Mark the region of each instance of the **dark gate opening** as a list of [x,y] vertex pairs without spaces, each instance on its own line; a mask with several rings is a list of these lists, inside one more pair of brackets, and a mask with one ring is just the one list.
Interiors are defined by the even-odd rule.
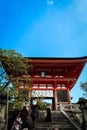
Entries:
[[58,102],[61,102],[59,101],[64,102],[68,102],[67,93],[67,91],[65,90],[58,90]]

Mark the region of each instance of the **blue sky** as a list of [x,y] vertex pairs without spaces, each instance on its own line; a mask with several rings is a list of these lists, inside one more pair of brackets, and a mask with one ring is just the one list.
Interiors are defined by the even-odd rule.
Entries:
[[[4,0],[0,2],[0,48],[5,49],[14,49],[18,52],[24,56],[31,57],[78,57],[87,56],[87,4],[87,0]],[[72,102],[77,102],[78,98],[82,96],[82,92],[79,87],[81,81],[87,81],[87,75],[86,77],[87,71],[87,65],[86,65],[79,78],[75,86],[71,92],[71,96],[74,97]]]

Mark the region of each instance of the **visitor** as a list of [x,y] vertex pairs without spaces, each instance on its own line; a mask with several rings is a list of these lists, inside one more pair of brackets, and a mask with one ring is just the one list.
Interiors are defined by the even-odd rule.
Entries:
[[36,99],[33,99],[32,104],[33,106],[37,105],[37,103]]
[[32,111],[31,112],[32,124],[32,128],[35,128],[35,125],[38,118],[38,114],[39,116],[37,105],[33,105]]
[[46,109],[45,118],[45,122],[52,122],[51,111],[51,109],[49,108]]
[[29,117],[28,109],[27,111],[26,107],[25,105],[21,111],[20,115],[22,122],[21,130],[26,129],[27,130],[29,128],[28,115]]

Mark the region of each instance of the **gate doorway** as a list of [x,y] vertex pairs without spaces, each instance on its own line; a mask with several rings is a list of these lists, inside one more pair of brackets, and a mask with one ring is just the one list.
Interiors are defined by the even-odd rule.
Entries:
[[[41,98],[34,97],[36,98],[31,98],[31,103],[34,101],[32,100],[36,100],[38,108],[40,109],[38,110],[46,110],[47,107],[50,107],[51,111],[52,110],[56,109],[54,107],[54,98],[47,98],[39,97]],[[33,104],[31,104],[31,105],[32,105]],[[31,108],[32,108],[32,107],[31,106]]]
[[[54,107],[54,103],[53,90],[32,90],[31,102],[32,104],[33,100],[36,100],[37,102],[37,104],[41,110],[41,108],[45,110],[46,110],[47,107],[50,107],[53,111],[55,108]],[[42,104],[42,108],[41,106]]]
[[45,103],[46,108],[49,107],[50,107],[52,111],[54,109],[53,106],[54,106],[53,102],[53,98],[45,98],[46,99],[43,99],[44,104]]

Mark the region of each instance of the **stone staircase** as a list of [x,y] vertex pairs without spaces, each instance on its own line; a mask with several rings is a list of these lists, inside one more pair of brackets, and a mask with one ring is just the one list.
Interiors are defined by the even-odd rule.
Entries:
[[54,111],[50,112],[52,113],[52,123],[48,123],[44,122],[45,117],[44,114],[45,116],[45,111],[39,111],[39,117],[35,126],[35,129],[33,130],[78,130],[69,120],[62,112],[58,111]]
[[[70,119],[66,116],[67,115],[60,111],[51,111],[52,115],[52,122],[50,123],[44,122],[45,118],[45,111],[39,111],[39,118],[38,118],[36,123],[35,124],[35,128],[33,129],[32,126],[33,126],[32,123],[30,116],[29,117],[29,121],[28,121],[30,126],[29,130],[79,130],[83,130],[81,128],[73,124],[72,120],[71,122]],[[14,130],[12,126],[11,130]]]

